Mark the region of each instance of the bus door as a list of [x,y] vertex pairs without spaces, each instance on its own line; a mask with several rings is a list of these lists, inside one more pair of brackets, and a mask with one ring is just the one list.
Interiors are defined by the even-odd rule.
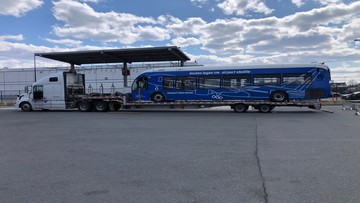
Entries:
[[148,78],[147,76],[144,76],[137,78],[134,82],[132,86],[132,95],[134,99],[133,99],[134,101],[145,100],[150,100],[150,98],[148,90]]

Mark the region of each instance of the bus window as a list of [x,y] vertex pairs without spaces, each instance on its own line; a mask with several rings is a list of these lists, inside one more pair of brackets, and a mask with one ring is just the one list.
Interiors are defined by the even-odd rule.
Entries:
[[235,76],[224,76],[223,79],[223,88],[230,88],[237,89],[243,87],[241,86],[246,86],[250,85],[250,76],[246,75],[239,76],[233,75]]
[[196,89],[196,77],[176,77],[176,89],[179,90],[192,90]]
[[283,81],[284,85],[298,85],[307,84],[311,84],[312,80],[312,78],[310,74],[284,74],[283,77]]
[[216,89],[220,88],[220,84],[221,82],[220,77],[213,77],[210,76],[206,77],[199,77],[199,88],[202,89]]
[[163,89],[165,89],[169,90],[174,89],[174,81],[173,77],[164,77],[163,80]]
[[254,85],[279,85],[280,83],[280,75],[254,75]]

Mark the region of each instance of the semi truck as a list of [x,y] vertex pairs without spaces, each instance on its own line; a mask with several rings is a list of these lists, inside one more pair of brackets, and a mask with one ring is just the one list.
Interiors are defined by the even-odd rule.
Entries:
[[[276,107],[288,106],[307,107],[314,109],[320,110],[321,106],[319,99],[328,97],[329,81],[330,73],[326,66],[318,65],[311,65],[312,70],[307,74],[285,74],[278,77],[282,82],[277,87],[269,85],[274,89],[268,91],[269,98],[263,97],[251,97],[250,92],[265,92],[261,89],[256,90],[257,76],[251,76],[252,83],[249,87],[249,92],[231,89],[233,85],[246,85],[242,76],[230,78],[223,76],[217,81],[216,76],[210,74],[233,73],[237,71],[242,74],[249,74],[250,72],[244,71],[240,71],[235,68],[220,72],[213,69],[209,69],[210,71],[201,71],[185,67],[181,67],[169,69],[154,69],[141,74],[134,80],[131,92],[119,93],[93,93],[87,94],[85,86],[85,75],[74,71],[53,73],[42,78],[29,87],[27,92],[18,96],[14,107],[19,108],[23,111],[42,110],[56,110],[77,109],[82,112],[97,111],[97,112],[114,111],[121,109],[159,109],[167,108],[171,109],[200,108],[208,108],[220,106],[229,106],[236,112],[242,113],[247,111],[251,107],[261,112],[266,113],[270,112]],[[210,99],[197,99],[194,97],[178,97],[181,99],[174,99],[173,95],[195,95],[199,92],[204,95],[200,90],[203,82],[213,85],[221,81],[220,87],[223,88],[223,86],[228,85],[230,89],[229,93],[238,93],[249,97],[238,97],[238,99],[226,99],[224,91],[220,93],[210,87],[207,93]],[[287,80],[303,80],[302,85],[297,81],[298,87],[292,89],[283,84]],[[169,71],[184,72],[184,68],[190,75],[190,77],[169,75]],[[325,84],[324,88],[312,88],[311,85],[316,84],[315,80],[319,80],[317,83]],[[154,92],[143,91],[152,85]],[[297,96],[302,95],[304,99],[292,99],[293,95]],[[289,66],[292,72],[298,65],[294,66]],[[265,76],[263,81],[258,82],[266,82],[270,79]],[[157,77],[165,72],[166,76]],[[143,95],[147,95],[148,99],[143,99]],[[307,67],[310,65],[303,65],[299,67]],[[155,84],[154,77],[159,84]],[[205,67],[199,67],[203,70]]]

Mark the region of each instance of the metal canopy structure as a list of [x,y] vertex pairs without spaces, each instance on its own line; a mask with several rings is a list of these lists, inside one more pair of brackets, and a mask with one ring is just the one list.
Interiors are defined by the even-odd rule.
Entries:
[[34,67],[35,75],[34,77],[36,82],[36,56],[59,61],[71,64],[70,72],[75,72],[75,65],[89,64],[114,63],[123,63],[124,86],[127,87],[127,79],[128,71],[127,64],[135,62],[150,62],[173,61],[179,61],[182,67],[186,61],[191,59],[176,46],[167,46],[165,47],[154,47],[140,48],[118,49],[91,50],[87,51],[58,52],[40,53],[34,53]]
[[140,48],[118,49],[91,50],[87,51],[60,52],[40,53],[35,53],[35,56],[46,58],[68,63],[72,65],[92,64],[109,63],[122,63],[145,62],[175,61],[185,62],[191,59],[185,54],[176,46],[169,46],[167,47],[160,47]]

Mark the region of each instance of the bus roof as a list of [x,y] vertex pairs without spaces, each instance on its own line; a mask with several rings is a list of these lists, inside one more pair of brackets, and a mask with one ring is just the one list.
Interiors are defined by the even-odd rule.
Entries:
[[256,69],[287,68],[319,68],[327,70],[329,70],[328,66],[318,63],[312,63],[308,64],[271,64],[251,65],[240,65],[222,66],[218,65],[214,66],[192,66],[176,67],[160,68],[156,68],[149,70],[143,72],[143,73],[150,72],[161,72],[182,71],[197,71],[218,70],[227,70],[248,69]]

